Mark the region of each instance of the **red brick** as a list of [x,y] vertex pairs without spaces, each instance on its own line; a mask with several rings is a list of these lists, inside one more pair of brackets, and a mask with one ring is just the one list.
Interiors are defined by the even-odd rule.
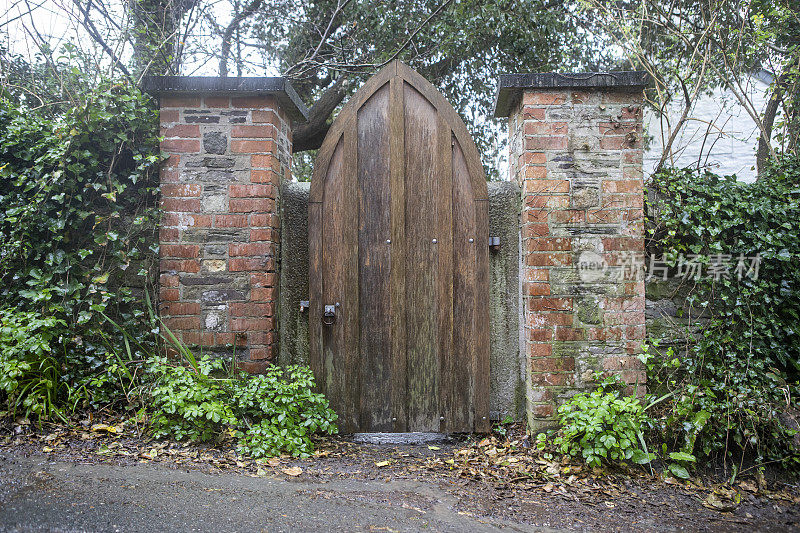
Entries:
[[205,107],[210,108],[219,109],[230,108],[230,98],[226,96],[205,96],[204,101]]
[[526,335],[527,339],[531,341],[544,342],[551,341],[553,336],[553,331],[550,329],[530,329],[526,331]]
[[607,135],[600,139],[600,148],[603,150],[624,150],[636,148],[641,148],[641,140],[642,136],[638,134],[633,134],[631,135]]
[[251,156],[251,167],[255,169],[269,169],[277,171],[280,167],[280,163],[278,159],[275,155],[271,154],[255,154]]
[[542,165],[546,164],[547,160],[547,155],[543,152],[537,152],[525,151],[521,157],[521,165]]
[[637,383],[642,384],[646,384],[646,372],[639,370],[632,370],[630,371],[623,371],[619,373],[620,377],[623,382],[630,384]]
[[250,197],[261,198],[273,198],[273,187],[269,184],[231,184],[229,188],[230,197],[235,198],[246,198]]
[[177,96],[160,96],[160,108],[189,107],[199,107],[201,100],[199,97]]
[[202,205],[200,199],[174,198],[161,198],[161,208],[163,211],[174,212],[196,212],[202,210]]
[[160,148],[162,151],[180,153],[199,153],[201,145],[199,139],[165,139],[161,141]]
[[264,361],[271,360],[273,354],[271,348],[267,347],[260,348],[250,347],[249,353],[251,361]]
[[616,326],[606,326],[608,327],[588,328],[586,330],[586,340],[594,341],[598,341],[621,340],[623,336],[623,332],[622,329]]
[[573,323],[573,315],[566,313],[540,313],[538,316],[540,317],[544,325],[548,326],[571,326]]
[[262,256],[271,251],[273,247],[270,243],[253,242],[251,243],[233,243],[229,244],[229,254],[231,257],[242,256]]
[[200,129],[198,124],[177,124],[170,127],[162,127],[160,132],[161,136],[168,138],[200,138]]
[[272,97],[256,96],[252,96],[248,97],[235,97],[231,99],[232,106],[236,108],[260,109],[272,107],[276,107],[274,104],[274,100]]
[[231,212],[266,212],[268,213],[274,211],[275,207],[275,203],[273,199],[263,198],[231,198],[229,201],[229,207]]
[[564,135],[568,134],[568,127],[566,122],[548,122],[526,121],[525,124],[525,135]]
[[278,185],[280,181],[280,173],[271,170],[252,169],[250,181],[253,183],[267,183],[275,185]]
[[195,258],[199,257],[199,245],[173,244],[162,244],[160,247],[160,254],[162,257],[189,258]]
[[264,153],[275,152],[275,143],[273,139],[231,139],[231,153]]
[[252,125],[233,125],[231,137],[236,138],[254,138],[258,139],[275,138],[275,129],[273,125],[254,124]]
[[238,361],[236,364],[238,370],[252,374],[264,374],[271,365],[271,363],[267,361]]
[[558,224],[572,224],[585,222],[586,218],[586,212],[583,210],[561,210],[557,211],[552,211],[550,218],[551,222]]
[[546,108],[540,107],[524,106],[523,108],[522,115],[524,119],[544,120],[546,115]]
[[525,137],[524,144],[525,150],[531,150],[535,151],[540,150],[563,150],[567,148],[567,136],[541,136],[539,137]]
[[230,259],[229,262],[228,268],[230,272],[245,271],[274,270],[274,259],[270,257],[261,257],[257,258],[249,257],[236,257]]
[[546,357],[552,354],[552,344],[529,344],[528,347],[528,355],[531,357]]
[[253,242],[267,241],[272,242],[278,242],[279,238],[279,234],[274,230],[270,228],[264,229],[254,229],[250,230],[250,241]]
[[216,214],[214,217],[214,228],[243,228],[248,226],[247,215],[241,214]]
[[644,251],[644,240],[639,238],[627,237],[609,237],[607,238],[602,238],[602,242],[604,250],[609,251]]
[[274,287],[276,279],[274,273],[260,272],[255,272],[250,274],[250,283],[252,287]]
[[643,150],[632,150],[630,151],[623,152],[622,157],[624,163],[632,164],[636,165],[640,167],[642,165],[643,157]]
[[531,105],[560,105],[565,103],[566,99],[566,95],[564,91],[552,91],[530,90],[525,90],[522,102],[524,106]]
[[250,299],[255,302],[271,302],[275,300],[275,289],[272,287],[265,287],[263,288],[251,288],[250,293]]
[[214,339],[214,332],[198,331],[183,331],[180,335],[182,342],[190,346],[204,346],[208,347],[215,346]]
[[177,242],[179,239],[180,233],[179,229],[175,228],[171,228],[159,227],[159,241],[163,243],[166,242]]
[[159,292],[159,299],[162,301],[175,301],[179,300],[180,295],[179,293],[179,289],[175,288],[164,288],[162,287]]
[[554,416],[555,412],[553,404],[534,404],[536,405],[531,405],[530,410],[531,414],[535,417],[542,418],[546,418]]
[[280,124],[280,120],[274,110],[271,109],[267,110],[252,110],[252,122],[256,124],[272,124],[276,125],[276,126]]
[[550,287],[549,283],[533,283],[525,282],[523,288],[524,294],[533,296],[546,295],[550,295]]
[[[546,236],[550,234],[550,229],[549,225],[545,224],[526,224],[523,229],[523,234],[524,238],[536,238]],[[541,213],[544,214],[546,222],[548,211],[538,211],[534,213]],[[529,217],[533,213],[529,212]]]
[[526,165],[525,170],[524,176],[526,180],[531,179],[538,180],[547,178],[547,167],[543,164],[541,165]]
[[642,193],[635,194],[621,193],[607,193],[603,195],[603,207],[607,208],[611,207],[618,208],[642,208],[644,203],[644,198]]
[[585,336],[585,332],[581,329],[564,326],[556,326],[555,336],[556,340],[561,341],[579,341],[584,340]]
[[174,123],[179,121],[179,110],[175,109],[160,109],[160,124]]
[[548,180],[543,179],[539,180],[525,180],[524,194],[558,194],[569,193],[570,189],[570,182],[567,180]]
[[595,210],[589,210],[586,214],[586,221],[591,224],[596,223],[606,224],[615,223],[619,223],[621,220],[623,211],[618,209],[599,209]]
[[633,93],[622,90],[612,90],[610,91],[604,91],[601,93],[602,103],[613,104],[618,103],[632,105],[636,105],[640,103],[642,99],[642,93]]
[[160,190],[163,197],[199,197],[201,194],[201,185],[197,184],[177,184],[172,183],[161,185]]
[[200,271],[200,262],[196,260],[164,259],[160,261],[160,272],[173,271],[187,273],[196,273]]
[[604,180],[602,183],[602,188],[604,192],[617,193],[643,193],[643,184],[642,180]]
[[160,181],[162,184],[167,183],[174,183],[180,181],[180,171],[172,168],[162,167],[160,170]]
[[528,251],[571,251],[572,247],[572,243],[570,238],[558,238],[551,237],[547,238],[532,238],[527,241],[527,247]]
[[215,345],[235,345],[237,347],[243,347],[248,345],[248,333],[240,332],[219,332],[215,334]]
[[179,286],[179,277],[176,275],[164,274],[159,275],[159,283],[161,287],[168,287],[173,288]]
[[552,253],[538,253],[527,253],[525,260],[525,264],[529,266],[568,266],[572,264],[572,254],[560,252]]

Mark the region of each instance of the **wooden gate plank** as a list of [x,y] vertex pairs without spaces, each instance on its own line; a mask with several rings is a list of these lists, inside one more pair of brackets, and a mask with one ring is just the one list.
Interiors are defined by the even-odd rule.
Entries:
[[369,378],[369,384],[361,389],[359,431],[390,431],[394,428],[390,392],[391,383],[390,292],[390,238],[391,234],[389,155],[389,84],[387,83],[373,94],[358,111],[358,147],[367,157],[358,157],[358,174],[359,222],[358,243],[359,259],[358,264],[360,299],[360,375]]
[[474,426],[474,412],[472,408],[476,393],[474,376],[475,370],[476,349],[474,336],[475,328],[475,311],[476,305],[486,304],[477,300],[475,286],[476,281],[474,269],[479,242],[475,216],[474,194],[470,185],[470,176],[459,142],[454,142],[450,153],[453,169],[454,250],[454,349],[458,352],[459,364],[452,369],[454,381],[459,385],[452,390],[455,417],[461,422],[462,431],[471,431]]
[[406,264],[407,354],[408,410],[409,426],[416,431],[437,431],[439,427],[438,383],[439,377],[437,282],[438,244],[442,229],[437,218],[437,211],[440,205],[438,181],[432,174],[436,164],[435,152],[437,141],[437,115],[432,105],[414,87],[404,84],[405,124]]
[[440,112],[437,116],[437,134],[435,178],[438,183],[437,225],[439,229],[438,258],[438,290],[437,301],[439,313],[438,322],[438,351],[440,363],[439,400],[440,421],[439,431],[463,431],[463,422],[457,415],[457,407],[454,392],[463,385],[455,380],[455,370],[459,363],[457,355],[454,351],[453,338],[453,275],[454,258],[453,227],[453,178],[452,153],[452,131]]
[[357,178],[356,174],[357,140],[354,123],[344,129],[341,146],[333,155],[328,176],[326,180],[323,204],[323,304],[332,305],[337,304],[335,325],[323,327],[323,356],[328,394],[336,405],[335,409],[339,415],[339,429],[344,432],[352,432],[359,428],[360,384],[358,318],[358,225],[352,222],[358,218]]
[[390,152],[389,156],[390,176],[391,255],[390,286],[390,304],[391,322],[390,326],[391,348],[391,385],[390,392],[393,415],[394,431],[399,432],[408,431],[407,396],[406,312],[406,288],[405,189],[405,132],[403,82],[401,78],[393,77],[390,83],[389,122],[390,130]]

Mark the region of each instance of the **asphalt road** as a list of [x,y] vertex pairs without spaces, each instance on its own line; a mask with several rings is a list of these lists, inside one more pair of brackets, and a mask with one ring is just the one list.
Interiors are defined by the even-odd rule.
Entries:
[[153,464],[134,464],[125,466],[55,462],[41,456],[29,457],[0,451],[0,531],[126,531],[215,531],[430,531],[455,532],[545,531],[525,525],[481,518],[458,512],[456,498],[432,484],[398,480],[382,481],[345,480],[326,482],[308,482],[266,477],[255,478],[236,473],[213,474],[173,469]]

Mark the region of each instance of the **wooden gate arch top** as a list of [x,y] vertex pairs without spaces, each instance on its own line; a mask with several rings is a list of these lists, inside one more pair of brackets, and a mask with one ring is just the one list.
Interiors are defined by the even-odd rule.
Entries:
[[313,171],[309,207],[310,363],[320,387],[339,416],[341,432],[407,431],[482,432],[489,431],[488,230],[488,191],[479,153],[461,118],[434,85],[400,61],[393,61],[367,81],[341,110],[319,150]]

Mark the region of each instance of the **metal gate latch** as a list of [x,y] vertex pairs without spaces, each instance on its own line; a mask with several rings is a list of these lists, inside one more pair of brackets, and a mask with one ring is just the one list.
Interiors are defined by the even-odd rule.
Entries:
[[322,323],[327,326],[334,325],[336,318],[336,305],[325,305],[322,319]]

